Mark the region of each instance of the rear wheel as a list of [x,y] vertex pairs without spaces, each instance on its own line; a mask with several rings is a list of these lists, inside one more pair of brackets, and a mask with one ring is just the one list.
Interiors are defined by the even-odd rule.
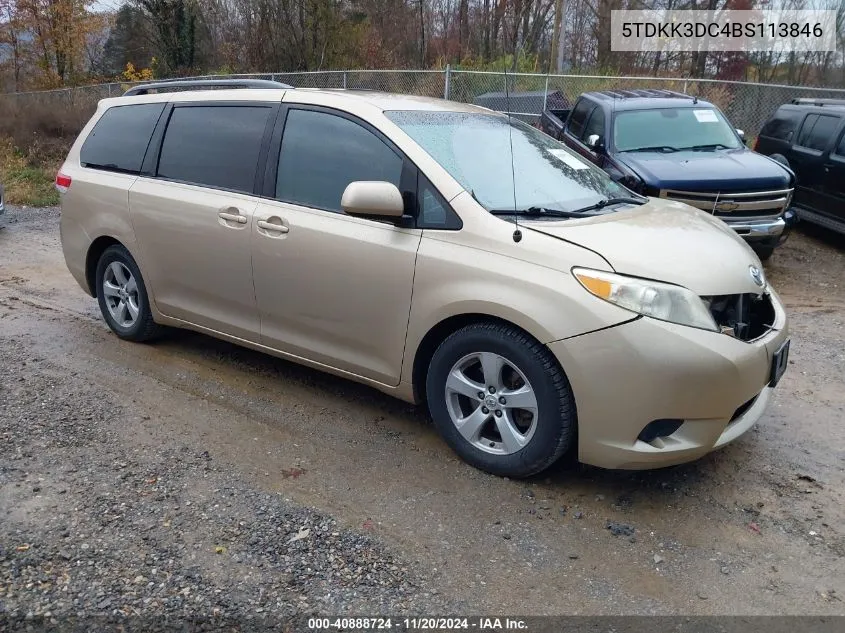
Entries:
[[527,477],[548,468],[572,445],[576,431],[575,408],[570,386],[562,370],[548,348],[518,329],[504,324],[482,323],[467,326],[450,335],[436,350],[430,364],[426,382],[427,401],[435,424],[450,446],[468,463],[485,471],[502,476]]
[[112,331],[122,339],[138,342],[150,340],[160,334],[161,327],[154,322],[150,308],[147,292],[139,268],[126,248],[121,245],[114,245],[107,248],[100,257],[96,271],[97,296],[102,315]]

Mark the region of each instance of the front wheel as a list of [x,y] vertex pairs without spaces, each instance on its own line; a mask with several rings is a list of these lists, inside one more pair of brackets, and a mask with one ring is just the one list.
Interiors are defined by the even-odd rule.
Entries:
[[770,259],[774,252],[775,247],[771,246],[767,246],[765,247],[754,247],[753,251],[754,250],[758,257],[762,261],[766,261]]
[[427,401],[434,422],[449,445],[466,461],[477,468],[500,476],[527,477],[546,469],[559,459],[574,442],[577,427],[574,402],[567,378],[549,349],[518,329],[504,324],[481,323],[467,326],[450,335],[436,350],[430,364],[426,382]]

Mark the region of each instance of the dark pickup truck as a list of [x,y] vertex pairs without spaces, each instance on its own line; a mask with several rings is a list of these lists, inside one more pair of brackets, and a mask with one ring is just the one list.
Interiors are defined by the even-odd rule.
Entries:
[[685,94],[664,90],[621,90],[583,93],[571,109],[546,108],[537,126],[604,170],[617,182],[638,193],[682,202],[709,212],[723,220],[750,244],[762,260],[770,257],[775,248],[785,240],[798,217],[791,207],[795,178],[791,170],[780,163],[746,148],[742,131],[733,128],[718,108],[710,103]]

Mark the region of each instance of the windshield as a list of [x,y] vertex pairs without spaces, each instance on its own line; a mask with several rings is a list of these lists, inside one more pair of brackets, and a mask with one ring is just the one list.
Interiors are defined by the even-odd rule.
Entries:
[[[629,191],[614,182],[602,172],[544,133],[518,120],[499,115],[480,113],[412,111],[392,111],[384,113],[424,149],[488,210],[522,210],[538,207],[555,210],[574,211],[608,198],[632,195]],[[513,163],[511,159],[511,141],[513,149]]]
[[716,109],[701,107],[703,108],[666,108],[617,112],[613,129],[613,143],[618,152],[634,151],[649,148],[687,149],[696,148],[738,148],[740,144],[734,132],[724,117]]

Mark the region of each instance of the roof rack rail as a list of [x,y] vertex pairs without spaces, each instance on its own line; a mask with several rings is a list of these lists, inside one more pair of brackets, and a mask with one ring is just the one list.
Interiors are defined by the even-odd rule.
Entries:
[[133,87],[126,91],[123,96],[132,96],[148,94],[151,90],[172,89],[189,90],[199,88],[232,88],[255,89],[293,89],[293,86],[279,82],[259,79],[216,79],[212,80],[176,80],[148,83]]
[[845,106],[845,99],[815,98],[793,98],[791,102],[793,104],[803,105],[832,106]]
[[634,88],[632,89],[611,89],[599,91],[599,93],[615,99],[642,98],[646,98],[650,97],[657,98],[673,98],[697,100],[696,96],[661,88]]

